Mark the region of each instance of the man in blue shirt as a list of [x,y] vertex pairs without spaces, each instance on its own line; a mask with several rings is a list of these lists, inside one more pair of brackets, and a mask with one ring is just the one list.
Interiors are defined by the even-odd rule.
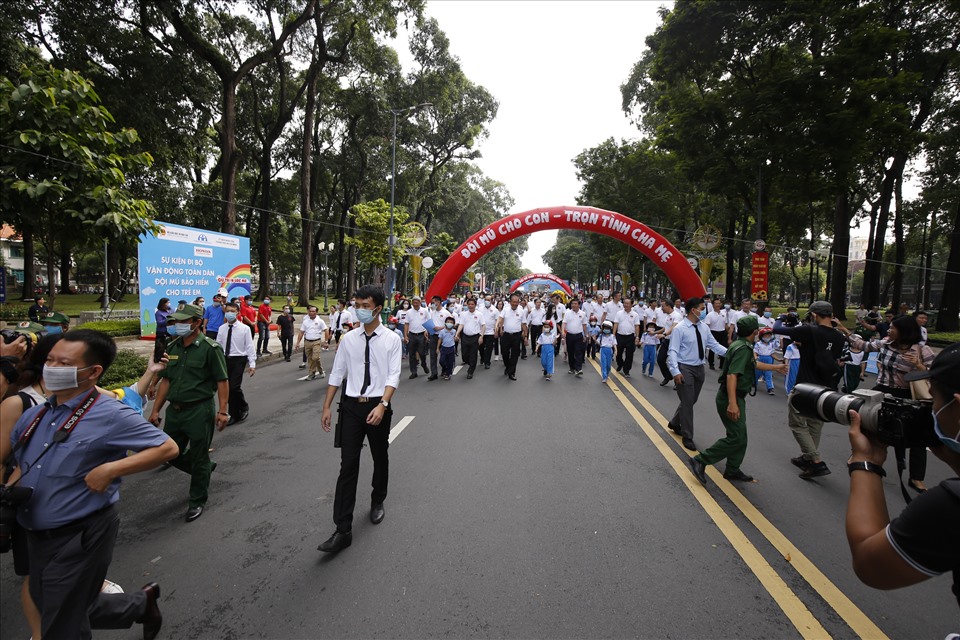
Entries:
[[223,305],[226,301],[225,297],[219,293],[213,296],[213,301],[211,307],[205,307],[203,312],[204,330],[205,335],[213,340],[216,340],[220,326],[224,323],[224,310]]
[[153,468],[178,455],[177,444],[128,406],[101,397],[95,386],[117,354],[113,338],[93,330],[70,331],[52,348],[44,368],[44,385],[52,394],[48,401],[25,411],[14,427],[9,444],[17,465],[8,484],[32,488],[32,494],[18,509],[18,521],[27,532],[31,596],[41,613],[43,638],[91,638],[90,628],[129,628],[136,621],[144,624],[144,638],[155,638],[162,620],[157,604],[159,586],[152,582],[136,593],[100,594],[100,588],[108,570],[119,527],[119,516],[113,505],[118,501],[121,477]]
[[707,348],[722,357],[726,355],[727,349],[715,339],[705,323],[701,321],[705,316],[705,302],[700,296],[686,300],[687,315],[673,330],[670,336],[667,360],[667,367],[673,378],[679,399],[679,405],[668,425],[671,430],[681,436],[684,448],[697,451],[693,438],[694,434],[693,409],[699,397],[705,375],[704,369]]

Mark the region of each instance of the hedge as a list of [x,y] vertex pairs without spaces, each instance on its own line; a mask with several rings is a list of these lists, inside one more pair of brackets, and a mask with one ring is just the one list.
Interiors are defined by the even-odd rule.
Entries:
[[147,358],[130,349],[122,349],[117,352],[116,360],[107,370],[99,384],[103,388],[112,389],[131,385],[136,383],[147,369],[148,362]]
[[8,322],[15,322],[29,319],[29,305],[16,303],[6,303],[0,306],[0,320]]
[[129,336],[139,335],[140,329],[140,322],[137,318],[130,320],[111,320],[95,321],[82,324],[77,327],[79,329],[91,329],[100,331],[114,337]]

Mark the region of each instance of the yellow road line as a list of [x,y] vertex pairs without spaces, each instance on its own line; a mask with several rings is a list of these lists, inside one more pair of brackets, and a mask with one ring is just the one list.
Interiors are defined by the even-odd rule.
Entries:
[[[887,636],[787,538],[738,490],[729,482],[723,478],[721,473],[712,465],[708,465],[708,475],[776,550],[781,553],[807,582],[846,623],[859,637],[874,640],[886,640]],[[667,429],[668,420],[624,378],[615,372],[611,372],[627,389],[668,435],[679,441],[679,437]]]
[[[611,380],[607,385],[680,478],[713,521],[799,632],[805,639],[820,639],[832,637],[767,561],[708,491],[697,481],[687,467],[672,450],[657,434],[654,428]],[[591,361],[592,365],[599,370],[598,364]]]

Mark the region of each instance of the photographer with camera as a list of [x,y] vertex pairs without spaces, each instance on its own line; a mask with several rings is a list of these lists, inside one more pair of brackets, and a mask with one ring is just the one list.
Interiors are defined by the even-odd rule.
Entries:
[[[930,347],[920,344],[922,337],[919,325],[914,317],[903,315],[893,319],[889,327],[885,338],[867,341],[857,334],[842,329],[852,347],[862,349],[864,353],[877,352],[878,375],[876,384],[873,389],[903,399],[912,399],[911,384],[905,379],[906,375],[914,371],[924,371],[930,367],[935,355]],[[926,468],[926,447],[913,447],[910,448],[908,485],[920,494],[926,490],[924,483]],[[899,448],[895,450],[899,469],[905,469],[905,450]]]
[[[953,592],[960,606],[960,551],[957,534],[960,529],[960,477],[950,478],[916,498],[891,523],[882,485],[883,466],[888,446],[861,431],[861,416],[855,411],[850,411],[850,439],[852,451],[848,464],[852,480],[846,518],[846,534],[851,551],[854,571],[863,584],[880,589],[892,589],[911,585],[949,571],[953,572]],[[905,374],[905,381],[930,379],[934,431],[941,444],[930,449],[960,476],[960,342],[943,350],[927,369]]]
[[[836,328],[839,324],[833,317],[833,306],[827,301],[814,301],[808,309],[808,324],[789,327],[779,317],[774,326],[774,332],[799,342],[800,360],[796,383],[808,383],[836,390],[843,372],[838,363],[843,353],[844,335]],[[830,469],[821,459],[818,449],[823,427],[823,420],[802,415],[793,405],[794,389],[788,397],[788,424],[801,450],[801,455],[791,459],[791,463],[802,470],[798,477],[806,480],[830,474]]]

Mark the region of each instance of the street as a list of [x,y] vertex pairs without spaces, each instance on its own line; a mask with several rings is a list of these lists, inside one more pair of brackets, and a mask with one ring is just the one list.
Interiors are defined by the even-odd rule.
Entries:
[[[219,464],[211,484],[211,498],[200,520],[186,524],[188,477],[176,469],[150,471],[125,480],[121,493],[122,526],[108,578],[130,591],[154,580],[161,584],[162,638],[770,638],[941,637],[959,627],[948,575],[893,593],[864,587],[853,574],[843,525],[849,483],[845,466],[850,447],[844,426],[826,425],[821,451],[833,474],[806,483],[788,461],[799,452],[787,426],[783,377],[776,375],[777,395],[747,398],[750,446],[743,468],[758,482],[733,485],[722,479],[722,468],[709,470],[710,482],[702,488],[684,462],[689,454],[665,427],[678,402],[671,386],[639,375],[639,360],[629,381],[616,374],[606,386],[589,359],[582,378],[568,375],[559,357],[553,382],[544,382],[537,357],[519,362],[517,382],[505,378],[500,361],[467,381],[465,366],[449,381],[409,380],[406,360],[394,406],[389,494],[384,522],[374,527],[368,519],[371,460],[363,453],[352,547],[332,556],[315,550],[333,531],[332,502],[339,465],[332,434],[320,430],[320,413],[327,380],[307,381],[295,362],[273,361],[243,382],[251,407],[250,419],[214,436],[212,457]],[[19,585],[9,553],[3,559],[0,623],[5,639],[30,636],[19,605]],[[696,410],[696,442],[703,450],[724,433],[714,406],[718,372],[710,371]],[[904,508],[891,451],[884,483],[891,515]],[[927,483],[931,487],[948,476],[948,468],[931,455]],[[95,638],[140,638],[139,624],[129,631],[95,631]],[[323,355],[325,371],[332,368],[332,350]]]

